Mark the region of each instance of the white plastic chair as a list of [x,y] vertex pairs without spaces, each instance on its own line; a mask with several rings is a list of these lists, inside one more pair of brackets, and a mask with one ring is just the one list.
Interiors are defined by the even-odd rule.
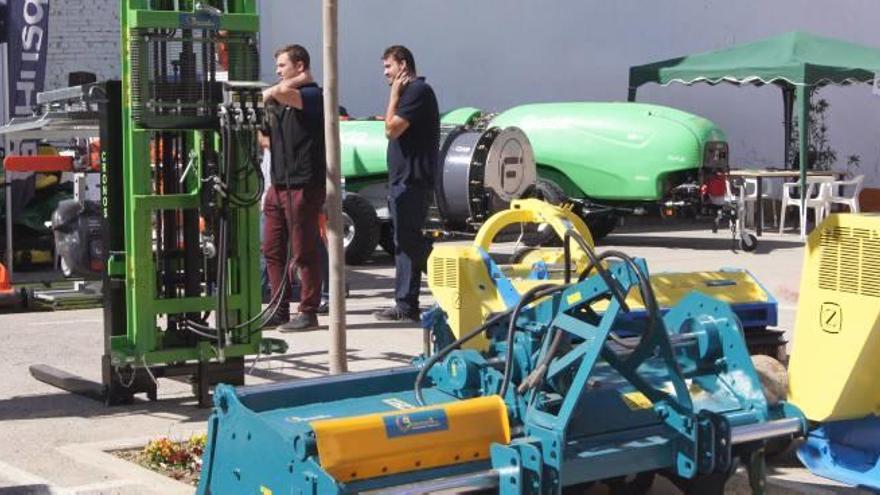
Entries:
[[[813,209],[816,225],[824,219],[830,206],[829,202],[831,190],[830,185],[834,178],[830,177],[809,177],[806,183],[806,210]],[[801,210],[800,182],[783,182],[779,229],[779,234],[783,233],[785,226],[785,218],[788,207],[797,207],[799,211],[799,228],[802,239],[805,235],[806,212]]]
[[[758,200],[757,191],[757,178],[744,178],[744,195],[743,199],[746,207],[746,219],[751,219],[753,225],[757,225],[755,216],[757,211],[756,204]],[[771,183],[765,179],[763,183],[761,200],[767,199],[771,199],[771,205],[772,217],[775,222],[776,214],[776,204],[773,200]],[[761,227],[765,228],[764,218],[761,218]]]
[[[860,213],[859,195],[863,187],[864,175],[859,175],[850,180],[846,180],[834,181],[830,183],[830,194],[829,201],[830,205],[839,204],[848,206],[852,213]],[[847,193],[851,188],[851,194]]]

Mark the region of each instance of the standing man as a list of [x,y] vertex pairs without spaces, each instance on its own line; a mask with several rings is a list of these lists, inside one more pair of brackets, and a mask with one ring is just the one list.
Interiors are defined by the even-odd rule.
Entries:
[[[279,326],[281,331],[301,331],[317,328],[318,322],[316,314],[320,303],[321,277],[320,257],[317,248],[319,240],[319,216],[325,200],[326,163],[322,90],[313,80],[310,70],[310,55],[301,45],[287,45],[275,52],[276,72],[281,81],[263,92],[263,99],[267,106],[271,160],[271,186],[266,195],[264,209],[265,221],[263,241],[263,253],[266,259],[270,285],[273,291],[283,290],[279,307],[267,326]],[[282,287],[285,270],[289,270],[288,253],[300,275],[301,289],[299,313],[290,318],[290,280]]]
[[405,46],[395,45],[386,49],[383,55],[384,76],[391,87],[385,118],[385,134],[388,139],[387,158],[389,173],[389,208],[393,229],[396,271],[395,288],[395,305],[373,313],[378,320],[394,321],[405,320],[419,321],[418,299],[421,285],[421,272],[426,266],[430,247],[423,233],[428,209],[433,193],[435,169],[437,165],[439,142],[439,112],[435,93],[422,76],[418,78],[412,53]]

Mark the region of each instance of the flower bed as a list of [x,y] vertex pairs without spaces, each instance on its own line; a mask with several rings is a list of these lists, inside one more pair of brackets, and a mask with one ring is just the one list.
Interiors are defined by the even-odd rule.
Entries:
[[202,460],[202,455],[206,442],[206,435],[204,433],[194,435],[187,440],[177,441],[164,437],[153,440],[141,449],[122,450],[113,452],[117,456],[179,481],[194,485],[198,483]]

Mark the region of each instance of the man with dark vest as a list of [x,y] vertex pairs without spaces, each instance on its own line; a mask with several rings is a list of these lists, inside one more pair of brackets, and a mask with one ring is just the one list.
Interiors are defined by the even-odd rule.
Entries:
[[389,211],[392,220],[396,267],[395,290],[395,304],[391,307],[375,312],[374,317],[380,320],[404,320],[419,321],[419,306],[418,301],[421,283],[421,272],[426,266],[430,245],[423,232],[429,206],[433,196],[434,178],[439,149],[439,111],[435,94],[423,77],[418,77],[412,53],[405,46],[395,45],[386,49],[382,57],[385,77],[391,87],[385,118],[385,134],[388,139],[387,162],[389,173]]
[[[283,291],[279,307],[266,327],[278,326],[281,331],[302,331],[318,328],[317,312],[320,304],[322,271],[320,254],[317,249],[319,238],[319,218],[325,199],[326,164],[322,89],[313,80],[310,70],[310,55],[301,45],[287,45],[275,52],[276,72],[281,81],[264,91],[263,99],[267,106],[271,156],[271,185],[266,195],[264,206],[265,223],[262,247],[273,295],[279,290]],[[291,297],[289,283],[282,287],[284,271],[291,268],[286,264],[290,258],[299,273],[301,284],[299,312],[291,319],[289,305]]]

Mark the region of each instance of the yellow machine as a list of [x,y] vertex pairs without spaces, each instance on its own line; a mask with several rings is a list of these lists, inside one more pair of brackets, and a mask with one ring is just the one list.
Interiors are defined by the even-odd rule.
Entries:
[[[573,229],[593,248],[592,238],[582,219],[566,208],[552,205],[535,199],[513,200],[509,209],[496,214],[483,224],[472,245],[449,245],[435,246],[428,262],[428,283],[434,297],[446,314],[447,323],[455,338],[485,322],[490,316],[510,308],[516,304],[521,294],[540,284],[564,282],[564,255],[562,248],[538,248],[510,264],[497,264],[489,253],[494,240],[499,233],[515,224],[530,223],[548,225],[561,239],[569,229]],[[763,328],[777,325],[777,300],[746,270],[718,270],[686,273],[660,273],[651,275],[651,283],[661,308],[671,308],[691,292],[698,291],[730,304],[746,329]],[[638,318],[644,315],[644,305],[637,290],[633,289],[627,296],[634,330],[638,327]],[[589,260],[582,248],[572,242],[571,263],[576,274],[585,269]],[[488,341],[480,335],[464,346],[484,350]],[[774,355],[776,347],[782,348],[784,342],[777,343],[774,333],[770,343],[760,350]],[[600,303],[595,309],[604,309]]]
[[810,234],[806,247],[792,354],[789,366],[790,400],[801,408],[808,418],[815,421],[827,421],[856,418],[880,413],[880,302],[880,216],[873,214],[833,214]]
[[792,352],[788,369],[789,401],[800,409],[814,424],[798,451],[798,458],[813,474],[880,493],[880,350],[880,214],[835,214],[828,217],[810,234],[806,246]]
[[[547,224],[561,237],[572,227],[593,247],[592,238],[583,220],[569,210],[534,199],[513,200],[510,209],[495,214],[483,224],[471,246],[455,246],[443,245],[434,247],[428,261],[428,284],[436,301],[447,314],[449,326],[457,338],[462,332],[476,327],[483,323],[489,315],[507,309],[511,302],[504,297],[515,287],[515,291],[524,291],[547,281],[535,278],[528,278],[532,264],[523,263],[501,267],[494,264],[488,254],[495,237],[505,228],[520,223]],[[555,264],[561,261],[562,252],[558,249],[544,249],[532,254],[529,260],[541,255]],[[573,250],[573,260],[579,268],[586,267],[587,256],[577,245]],[[469,347],[485,349],[487,342],[481,335],[469,343]],[[493,268],[503,270],[492,273]]]

